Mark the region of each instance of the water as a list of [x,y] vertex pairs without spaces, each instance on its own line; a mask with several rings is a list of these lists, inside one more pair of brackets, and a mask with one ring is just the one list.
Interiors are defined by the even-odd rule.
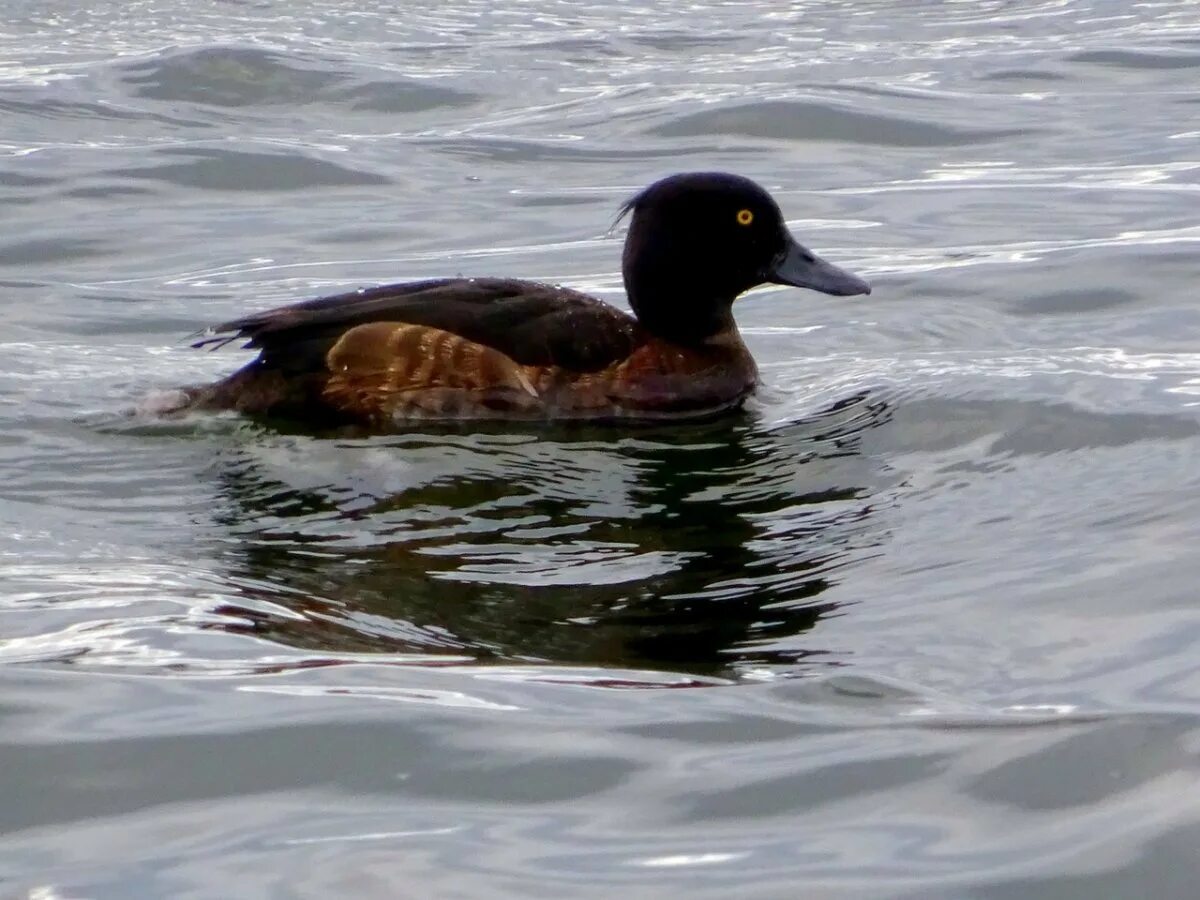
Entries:
[[[1194,302],[1200,222],[1200,8],[1191,3],[1100,0],[689,4],[214,2],[24,3],[0,1],[0,567],[0,894],[17,897],[807,897],[990,898],[1194,897],[1200,836],[1200,618],[1195,609],[1200,531],[1200,315]],[[656,176],[696,167],[740,171],[772,187],[804,242],[874,282],[873,296],[847,300],[777,288],[748,295],[735,310],[768,384],[744,415],[702,426],[646,429],[458,427],[361,440],[286,433],[221,416],[165,424],[135,411],[148,394],[229,373],[246,355],[190,351],[185,337],[208,324],[287,301],[379,282],[446,275],[513,275],[563,282],[620,303],[618,204]]]

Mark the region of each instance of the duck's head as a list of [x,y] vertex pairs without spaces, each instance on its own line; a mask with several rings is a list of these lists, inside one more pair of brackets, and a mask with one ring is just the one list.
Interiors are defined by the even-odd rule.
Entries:
[[790,234],[777,203],[763,188],[747,178],[723,173],[687,173],[669,176],[647,187],[624,205],[622,213],[633,213],[623,255],[623,274],[629,301],[638,318],[652,332],[667,339],[693,344],[732,326],[731,306],[736,296],[762,283],[785,284],[842,296],[870,293],[870,286],[862,279],[814,255]]

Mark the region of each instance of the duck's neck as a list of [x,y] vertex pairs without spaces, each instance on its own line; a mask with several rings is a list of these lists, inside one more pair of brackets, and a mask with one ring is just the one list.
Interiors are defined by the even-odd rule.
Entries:
[[698,346],[718,335],[736,330],[731,307],[736,294],[714,289],[714,285],[679,273],[687,268],[659,265],[627,256],[622,267],[628,300],[641,325],[651,334],[664,340],[686,346]]

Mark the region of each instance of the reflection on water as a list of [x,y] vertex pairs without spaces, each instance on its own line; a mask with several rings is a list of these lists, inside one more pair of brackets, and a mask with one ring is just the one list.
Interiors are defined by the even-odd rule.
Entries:
[[[601,429],[581,427],[520,436],[507,429],[332,442],[320,456],[348,461],[332,482],[310,483],[291,466],[315,446],[307,441],[245,448],[217,464],[223,508],[216,515],[238,538],[226,556],[234,582],[260,584],[260,597],[306,613],[305,620],[256,618],[253,632],[310,649],[468,654],[479,660],[566,662],[720,675],[754,666],[841,661],[815,638],[806,649],[771,650],[772,641],[805,633],[837,607],[820,596],[846,566],[876,550],[887,534],[872,518],[880,478],[858,452],[863,432],[888,421],[889,403],[862,393],[794,426],[766,431],[749,417],[680,429],[646,429],[615,440]],[[370,464],[356,469],[355,457],[370,457]]]

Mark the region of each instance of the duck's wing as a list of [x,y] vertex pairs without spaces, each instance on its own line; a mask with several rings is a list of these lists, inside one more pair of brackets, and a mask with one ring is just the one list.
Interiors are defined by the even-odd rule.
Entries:
[[264,364],[283,371],[311,371],[325,367],[329,352],[349,330],[372,323],[389,322],[435,329],[500,352],[519,365],[554,366],[577,372],[597,371],[627,356],[645,339],[632,317],[596,299],[570,289],[514,279],[481,278],[477,279],[443,279],[384,286],[292,304],[219,324],[192,346],[221,345],[244,338],[247,348],[259,349]]

